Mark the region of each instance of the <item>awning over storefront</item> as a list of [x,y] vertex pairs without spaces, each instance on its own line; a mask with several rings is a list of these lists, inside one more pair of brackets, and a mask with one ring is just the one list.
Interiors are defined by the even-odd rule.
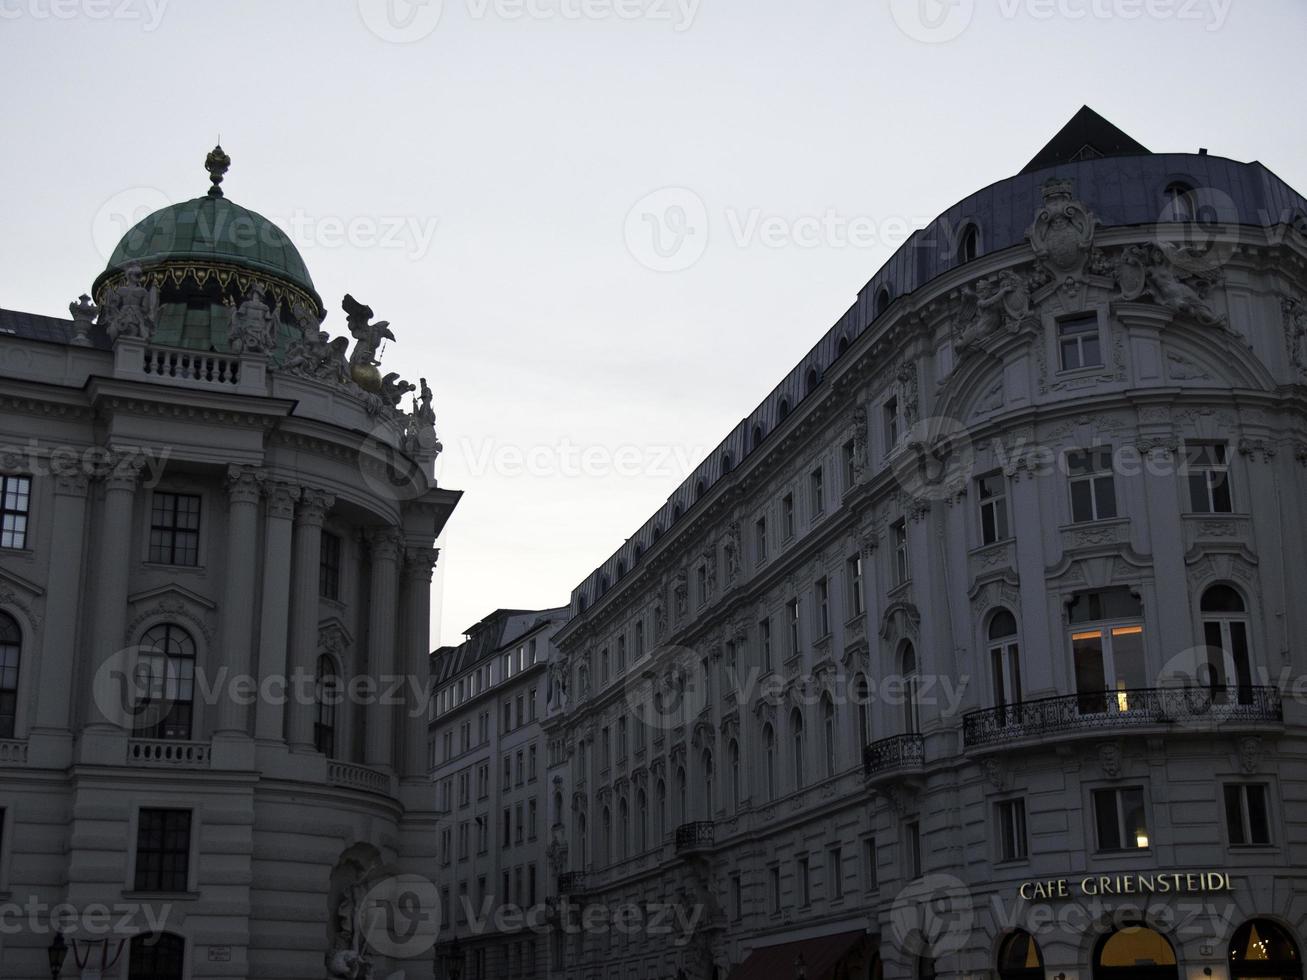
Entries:
[[730,973],[729,980],[794,980],[798,975],[797,964],[801,955],[804,976],[809,980],[837,980],[837,971],[845,957],[867,939],[865,931],[851,931],[774,945],[756,949]]

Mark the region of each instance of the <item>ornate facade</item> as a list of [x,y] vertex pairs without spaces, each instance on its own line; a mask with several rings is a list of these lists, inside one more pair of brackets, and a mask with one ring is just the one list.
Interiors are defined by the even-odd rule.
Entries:
[[375,927],[397,876],[433,867],[438,820],[425,757],[431,575],[438,555],[432,546],[460,496],[436,485],[434,413],[425,381],[409,412],[400,403],[412,386],[377,370],[379,342],[394,335],[361,302],[344,299],[350,338],[332,339],[320,325],[327,313],[297,252],[279,228],[226,199],[220,186],[229,162],[219,148],[206,161],[214,184],[208,195],[152,214],[127,234],[89,293],[70,305],[70,320],[0,310],[0,456],[4,511],[0,563],[0,898],[22,911],[22,927],[0,934],[0,974],[47,976],[47,950],[59,930],[72,948],[64,975],[104,965],[113,977],[311,978],[386,975],[407,950]]
[[668,900],[691,913],[675,933],[556,930],[550,974],[587,980],[932,977],[1298,977],[1307,928],[1304,827],[1307,612],[1295,563],[1307,542],[1307,202],[1262,165],[1197,154],[1151,154],[1087,109],[1022,172],[969,196],[912,237],[869,282],[852,308],[641,529],[572,593],[572,618],[558,635],[573,698],[545,724],[571,797],[550,819],[563,840],[556,906],[646,909]]

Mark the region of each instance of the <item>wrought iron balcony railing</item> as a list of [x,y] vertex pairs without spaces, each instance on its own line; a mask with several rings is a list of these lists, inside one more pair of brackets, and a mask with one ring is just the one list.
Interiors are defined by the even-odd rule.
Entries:
[[558,891],[560,895],[574,895],[584,892],[586,887],[586,873],[580,871],[562,872],[558,878]]
[[675,837],[676,853],[681,854],[713,848],[715,841],[714,823],[710,821],[700,821],[682,824],[677,829]]
[[1011,704],[969,713],[963,718],[963,742],[969,748],[1068,733],[1177,725],[1209,726],[1227,723],[1275,723],[1284,720],[1280,690],[1273,687],[1189,687],[1143,688],[1059,696]]
[[869,777],[879,773],[897,770],[920,768],[924,761],[924,741],[922,735],[915,733],[909,733],[889,737],[869,744],[864,749],[864,774]]

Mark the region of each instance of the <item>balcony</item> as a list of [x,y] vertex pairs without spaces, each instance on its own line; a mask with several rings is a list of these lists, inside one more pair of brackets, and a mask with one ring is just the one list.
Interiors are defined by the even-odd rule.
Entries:
[[915,733],[910,733],[893,736],[871,743],[864,748],[864,774],[868,779],[883,774],[895,774],[919,771],[924,763],[924,740],[922,735]]
[[676,853],[682,855],[702,852],[711,850],[715,843],[714,823],[710,821],[699,821],[682,824],[677,828],[675,836],[675,845]]
[[362,765],[328,761],[328,781],[335,786],[359,790],[386,796],[392,795],[390,776],[385,772]]
[[584,893],[586,886],[586,873],[579,871],[560,873],[558,880],[558,891],[560,895],[574,895]]
[[1217,688],[1171,687],[1130,689],[1099,694],[1058,696],[971,712],[963,718],[963,741],[966,748],[974,748],[1043,739],[1053,736],[1124,731],[1143,728],[1187,728],[1207,732],[1227,725],[1244,726],[1282,723],[1283,710],[1280,690],[1270,687]]
[[14,739],[0,739],[0,766],[10,767],[26,766],[28,753],[28,744],[26,740]]
[[208,742],[153,739],[130,739],[127,750],[127,765],[131,767],[194,769],[206,769],[210,767],[210,746]]

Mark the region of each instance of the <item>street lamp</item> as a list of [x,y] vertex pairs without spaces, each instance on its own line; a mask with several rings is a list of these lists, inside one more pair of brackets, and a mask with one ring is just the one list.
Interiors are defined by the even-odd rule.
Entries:
[[54,938],[47,950],[48,962],[52,980],[58,980],[60,974],[68,952],[68,946],[62,932],[57,931]]

